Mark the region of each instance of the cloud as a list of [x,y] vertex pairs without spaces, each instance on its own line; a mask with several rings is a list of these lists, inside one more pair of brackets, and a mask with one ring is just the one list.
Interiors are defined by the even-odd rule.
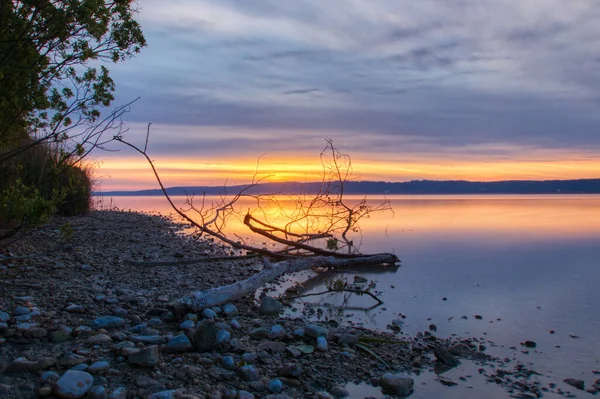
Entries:
[[[458,1],[358,0],[256,0],[251,2],[228,0],[182,0],[170,2],[147,0],[139,16],[150,45],[135,60],[112,67],[120,100],[143,96],[128,116],[130,122],[153,122],[167,127],[173,142],[160,147],[166,151],[191,151],[190,142],[201,151],[281,150],[291,146],[303,147],[317,137],[334,136],[365,152],[377,148],[419,152],[417,147],[400,145],[418,138],[443,155],[448,148],[475,151],[490,145],[501,145],[516,153],[516,148],[600,150],[600,73],[600,9],[595,1],[547,0],[462,0]],[[241,133],[230,141],[198,135],[201,130],[223,133],[222,129]],[[279,133],[265,138],[255,132],[263,130]]]

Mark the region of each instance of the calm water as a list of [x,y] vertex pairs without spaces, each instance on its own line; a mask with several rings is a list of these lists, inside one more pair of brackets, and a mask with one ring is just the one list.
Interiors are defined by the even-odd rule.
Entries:
[[[408,334],[426,330],[430,323],[436,323],[439,337],[452,335],[487,337],[489,353],[533,363],[535,370],[559,382],[568,377],[584,379],[589,387],[596,377],[591,371],[600,369],[600,196],[398,196],[391,199],[394,212],[377,214],[362,223],[362,252],[395,252],[403,263],[397,271],[380,272],[352,271],[344,274],[350,281],[357,273],[376,282],[385,305],[367,312],[354,309],[341,311],[334,306],[342,304],[343,296],[331,295],[310,300],[325,306],[327,317],[352,320],[381,330],[400,314],[406,315],[404,331]],[[484,394],[489,397],[507,397],[506,393],[494,386],[472,381],[473,389],[444,387],[440,392],[436,382],[430,381],[424,389],[418,389],[413,397],[477,397]],[[162,197],[114,197],[112,202],[123,209],[170,212]],[[307,271],[292,280],[304,283],[304,293],[323,291],[323,277]],[[533,339],[539,346],[528,354],[521,353],[520,342]],[[369,307],[368,299],[351,299],[348,304],[352,307]],[[357,398],[372,393],[366,388],[353,388]],[[229,226],[250,240],[238,222]],[[467,364],[452,373],[472,373]],[[417,382],[425,382],[432,376],[422,375]],[[592,397],[584,392],[576,392],[577,397]],[[484,320],[474,320],[474,314],[482,315]]]

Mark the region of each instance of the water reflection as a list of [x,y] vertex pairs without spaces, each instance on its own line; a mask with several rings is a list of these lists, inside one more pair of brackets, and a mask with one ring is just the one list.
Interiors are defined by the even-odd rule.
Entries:
[[[591,370],[600,368],[600,320],[597,316],[600,300],[597,292],[600,279],[600,196],[404,196],[391,198],[394,213],[376,214],[362,222],[362,235],[354,238],[362,243],[362,252],[395,252],[403,263],[398,271],[347,270],[340,274],[350,280],[358,274],[376,282],[385,305],[367,312],[334,309],[345,301],[342,295],[333,295],[305,299],[333,310],[323,316],[348,320],[383,329],[400,314],[406,315],[404,333],[424,331],[431,322],[437,324],[439,336],[457,335],[487,337],[489,353],[534,362],[539,372],[553,372],[558,381],[568,377],[584,378],[590,384],[594,378]],[[122,208],[171,212],[163,198],[155,197],[116,197],[113,201]],[[323,280],[332,276],[305,272],[288,282],[286,288],[295,282],[304,282],[303,292],[315,292],[324,290]],[[228,226],[229,230],[249,240],[254,239],[237,220]],[[522,353],[519,343],[526,340],[537,341],[538,347],[527,354]],[[348,302],[349,307],[364,307],[364,298],[352,297]],[[483,320],[473,319],[474,314],[483,315]]]

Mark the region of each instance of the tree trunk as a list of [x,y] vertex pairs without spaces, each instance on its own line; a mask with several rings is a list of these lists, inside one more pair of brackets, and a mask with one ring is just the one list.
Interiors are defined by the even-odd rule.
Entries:
[[210,289],[205,291],[194,292],[188,296],[180,298],[178,302],[184,304],[193,311],[198,312],[206,308],[217,306],[242,298],[254,292],[269,282],[286,273],[291,273],[318,267],[329,267],[340,268],[361,265],[377,265],[395,263],[399,261],[396,255],[392,254],[377,254],[363,257],[338,259],[332,256],[322,256],[310,258],[285,260],[274,264],[266,263],[263,270],[249,278],[233,284]]

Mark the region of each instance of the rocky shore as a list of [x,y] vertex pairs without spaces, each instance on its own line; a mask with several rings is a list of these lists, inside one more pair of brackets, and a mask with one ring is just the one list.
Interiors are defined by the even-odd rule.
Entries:
[[[502,361],[488,356],[478,339],[439,339],[430,330],[411,338],[339,324],[334,321],[314,322],[304,318],[282,318],[283,305],[265,293],[258,304],[251,298],[194,313],[174,304],[178,298],[190,292],[230,283],[246,278],[261,269],[261,263],[225,261],[182,266],[139,267],[128,265],[128,261],[170,261],[225,254],[225,249],[211,242],[194,240],[180,234],[182,227],[163,216],[117,211],[96,211],[85,217],[55,220],[9,248],[2,255],[20,258],[0,261],[0,397],[5,398],[238,398],[331,398],[348,396],[345,386],[348,381],[362,381],[381,387],[384,397],[408,397],[416,388],[411,375],[427,369],[455,367],[465,357],[481,363]],[[539,384],[529,380],[528,370],[522,368],[513,372],[485,376],[492,381],[506,385],[511,391],[536,397],[542,396]],[[53,251],[66,234],[70,230],[68,243]],[[441,384],[452,385],[456,382],[440,377]],[[21,257],[47,251],[46,255],[27,258]]]

